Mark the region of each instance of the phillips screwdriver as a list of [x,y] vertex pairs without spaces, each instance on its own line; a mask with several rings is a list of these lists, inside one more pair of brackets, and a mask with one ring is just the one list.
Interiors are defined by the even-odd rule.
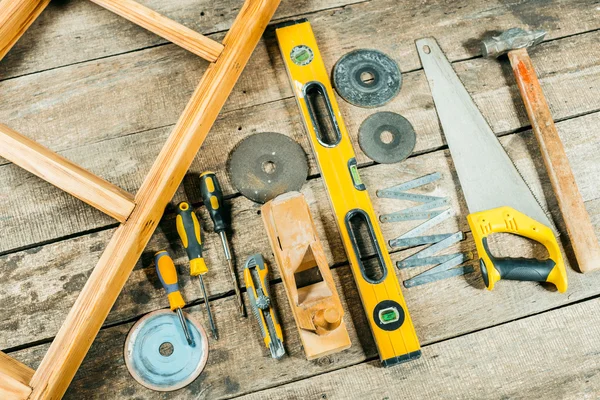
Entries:
[[190,345],[194,344],[184,317],[182,309],[185,305],[183,298],[179,290],[178,284],[177,273],[175,266],[172,259],[166,250],[162,250],[155,254],[155,261],[157,273],[161,283],[167,293],[171,310],[176,311],[183,329],[186,340]]
[[219,233],[222,243],[225,255],[227,260],[237,299],[239,311],[241,316],[246,317],[246,313],[239,285],[237,276],[233,262],[228,239],[226,233],[226,229],[228,228],[223,209],[223,193],[215,174],[209,171],[200,174],[200,189],[202,198],[205,205],[213,222],[215,233]]
[[202,255],[203,243],[203,239],[200,225],[196,215],[188,202],[180,202],[177,207],[177,212],[176,223],[177,231],[189,258],[190,262],[190,276],[198,276],[205,303],[211,330],[216,341],[218,336],[214,322],[207,294],[202,275],[208,272],[208,268]]

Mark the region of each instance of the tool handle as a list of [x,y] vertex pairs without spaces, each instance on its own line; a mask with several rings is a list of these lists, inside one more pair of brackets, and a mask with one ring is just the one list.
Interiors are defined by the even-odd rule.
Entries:
[[[500,207],[493,209],[479,212],[468,215],[467,219],[470,226],[480,259],[481,272],[484,282],[489,290],[493,289],[495,282],[501,279],[547,282],[554,284],[561,293],[567,290],[567,276],[561,252],[555,237],[551,229],[510,207]],[[518,258],[500,258],[492,255],[487,243],[487,236],[494,233],[510,233],[529,238],[545,246],[549,254],[549,258],[545,260]]]
[[185,307],[185,303],[179,290],[178,283],[177,272],[172,259],[166,250],[162,250],[155,254],[155,261],[158,277],[168,296],[171,310],[174,310]]
[[190,204],[186,202],[180,202],[177,207],[177,212],[176,223],[177,231],[190,261],[190,276],[197,276],[209,272],[202,254],[203,242],[201,227],[197,217]]
[[224,217],[223,204],[223,193],[220,185],[214,172],[208,171],[200,174],[200,190],[203,201],[214,224],[214,232],[219,233],[227,229],[227,224]]
[[526,49],[512,50],[508,54],[525,107],[535,135],[539,144],[542,156],[565,223],[566,228],[581,272],[586,272],[600,268],[600,245],[595,235],[594,229],[577,186],[563,145],[557,131],[546,100],[534,69]]

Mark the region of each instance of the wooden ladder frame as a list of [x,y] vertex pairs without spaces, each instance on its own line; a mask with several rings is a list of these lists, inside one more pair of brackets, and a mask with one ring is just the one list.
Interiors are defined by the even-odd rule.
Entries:
[[[58,399],[63,396],[146,245],[156,228],[167,205],[181,182],[281,0],[246,0],[222,44],[204,36],[132,0],[91,0],[95,3],[206,59],[210,64],[136,195],[132,195],[0,123],[0,155],[8,160],[97,208],[121,222],[36,371],[0,352],[0,399]],[[1,60],[51,0],[0,0],[0,58]]]

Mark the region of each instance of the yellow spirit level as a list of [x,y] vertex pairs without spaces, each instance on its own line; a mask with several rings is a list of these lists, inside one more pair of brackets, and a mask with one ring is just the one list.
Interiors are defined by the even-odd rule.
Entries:
[[354,150],[344,124],[310,24],[305,20],[280,24],[276,29],[277,38],[296,99],[301,111],[305,126],[324,181],[365,311],[383,365],[388,366],[420,357],[421,352],[418,339],[401,293],[399,284],[367,191],[359,176]]

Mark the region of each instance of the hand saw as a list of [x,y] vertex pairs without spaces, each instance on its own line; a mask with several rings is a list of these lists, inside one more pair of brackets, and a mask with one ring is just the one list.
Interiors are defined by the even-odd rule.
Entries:
[[[560,293],[567,290],[567,276],[560,249],[551,228],[552,224],[503,148],[487,122],[464,87],[434,38],[424,38],[415,42],[433,97],[439,118],[443,129],[470,213],[467,217],[480,259],[482,276],[488,289],[492,290],[496,282],[501,279],[547,282],[554,284]],[[490,251],[487,238],[494,233],[511,233],[531,239],[545,246],[550,257],[545,260],[495,257]]]

